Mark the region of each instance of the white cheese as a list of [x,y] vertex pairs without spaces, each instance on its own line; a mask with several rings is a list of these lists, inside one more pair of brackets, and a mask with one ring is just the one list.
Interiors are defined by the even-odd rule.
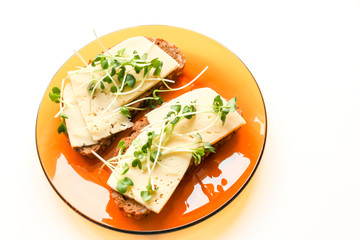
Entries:
[[[126,129],[132,126],[130,119],[123,115],[119,113],[115,113],[112,111],[121,106],[117,101],[114,101],[115,97],[109,90],[109,85],[108,87],[106,83],[106,91],[96,90],[92,100],[90,95],[87,89],[87,83],[85,86],[81,86],[85,79],[90,79],[90,73],[79,73],[71,76],[71,82],[75,89],[74,96],[77,101],[84,120],[85,120],[86,126],[92,138],[96,141]],[[103,114],[102,114],[106,109],[107,108],[109,109]],[[101,113],[103,116],[99,117]]]
[[[239,113],[233,112],[228,114],[224,126],[220,119],[212,125],[217,115],[212,110],[213,99],[219,94],[209,88],[201,88],[187,93],[171,101],[163,106],[148,113],[147,118],[152,127],[140,134],[132,143],[125,155],[132,155],[136,146],[140,146],[147,141],[146,132],[152,130],[161,128],[161,124],[157,124],[163,119],[170,110],[170,106],[179,102],[188,104],[196,100],[195,107],[197,111],[209,111],[209,113],[199,113],[194,116],[190,120],[186,119],[181,120],[176,126],[169,142],[165,147],[179,146],[183,144],[195,143],[200,139],[185,135],[179,135],[203,129],[211,125],[208,129],[200,133],[204,142],[208,142],[214,144],[246,123]],[[140,193],[145,190],[148,183],[149,177],[147,169],[140,170],[137,168],[131,168],[123,177],[120,173],[120,168],[117,168],[116,173],[111,175],[108,181],[109,186],[115,190],[120,176],[120,178],[129,177],[134,182],[134,186],[130,188],[124,195],[133,199],[145,206],[152,211],[159,213],[170,198],[186,172],[192,159],[192,154],[187,152],[172,154],[166,154],[161,157],[161,165],[157,165],[152,173],[153,183],[160,188],[153,193],[153,197],[148,201],[144,202]],[[128,158],[130,164],[133,158]],[[224,104],[228,103],[223,98]],[[211,107],[203,106],[204,104]]]
[[64,112],[68,117],[68,119],[65,119],[68,133],[71,145],[71,146],[76,147],[80,147],[90,145],[97,143],[91,137],[83,119],[77,103],[73,97],[73,91],[72,87],[69,82],[64,88],[63,97],[67,102],[66,109],[65,107]]
[[[131,169],[123,176],[121,176],[121,172],[119,168],[116,169],[118,175],[121,179],[126,176],[132,180],[134,184],[124,195],[135,200],[158,214],[162,209],[178,185],[189,166],[192,154],[189,152],[186,153],[182,152],[180,153],[176,153],[164,155],[161,159],[161,165],[156,165],[152,174],[152,182],[154,185],[159,187],[158,191],[153,192],[152,197],[149,201],[145,202],[142,200],[141,191],[144,191],[149,182],[149,177],[147,167],[143,166],[142,170],[130,167]],[[194,139],[184,136],[173,136],[168,143],[167,147],[177,146],[181,144],[187,144],[190,142],[194,142]],[[116,190],[116,186],[119,179],[114,173],[109,177],[108,183],[110,187]],[[127,150],[127,154],[132,155],[135,150],[133,145]],[[146,139],[146,132],[144,132],[140,138]],[[132,166],[130,162],[128,166]]]
[[[211,125],[215,120],[216,120],[216,115],[213,111],[212,106],[214,98],[219,94],[209,88],[201,88],[186,93],[174,99],[165,105],[148,113],[147,117],[150,123],[159,123],[169,111],[171,105],[175,105],[178,102],[189,104],[194,101],[196,101],[195,107],[198,112],[207,111],[209,113],[199,113],[194,117],[189,120],[184,120],[178,123],[174,131],[181,134],[189,133],[203,129],[209,126],[211,127],[200,133],[204,141],[213,144],[240,127],[245,124],[245,121],[238,112],[233,112],[228,114],[224,126],[221,120],[216,121],[215,124]],[[227,101],[223,98],[222,99],[225,106]],[[209,108],[202,105],[210,106]]]
[[[101,76],[96,70],[101,67],[94,67],[90,65],[82,71],[73,71],[69,72],[69,77],[73,87],[74,97],[78,104],[84,123],[93,141],[97,141],[128,128],[133,125],[127,117],[121,114],[112,111],[132,101],[154,86],[160,81],[158,78],[154,80],[137,81],[134,88],[126,87],[124,92],[134,90],[141,84],[139,88],[129,94],[116,96],[109,90],[112,85],[105,83],[105,90],[103,91],[98,87],[94,94],[92,100],[88,90],[89,83],[92,79]],[[125,54],[132,54],[135,49],[141,57],[144,53],[148,54],[147,61],[157,58],[164,62],[161,72],[161,76],[165,77],[180,66],[178,63],[164,51],[150,41],[143,37],[132,37],[120,43],[107,51],[104,55],[114,55],[121,49],[126,48]],[[131,70],[130,73],[134,75],[137,80],[142,79],[143,72],[137,74],[127,66],[127,70]],[[152,70],[147,78],[155,78],[152,74],[154,70]],[[119,86],[121,83],[115,79],[116,82]]]

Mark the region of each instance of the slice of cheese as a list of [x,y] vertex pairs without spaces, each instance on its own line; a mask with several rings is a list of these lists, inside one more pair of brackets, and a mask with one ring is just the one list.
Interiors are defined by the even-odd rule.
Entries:
[[[124,195],[135,200],[154,212],[159,213],[175,190],[189,166],[192,154],[189,152],[186,153],[182,152],[177,153],[168,154],[161,157],[161,165],[156,165],[152,174],[152,183],[160,188],[157,191],[153,192],[151,200],[144,202],[141,196],[141,191],[145,191],[149,181],[148,169],[144,165],[142,170],[130,167],[131,168],[123,177],[121,174],[120,168],[115,169],[116,173],[113,173],[108,180],[109,186],[115,190],[119,179],[123,179],[125,176],[133,180],[134,186],[128,189],[128,190]],[[196,142],[191,137],[181,136],[173,136],[168,143],[167,147],[177,146],[181,144],[187,144],[191,142]],[[127,150],[127,154],[133,155],[135,148],[133,145]],[[147,139],[146,131],[139,136],[140,139]]]
[[[212,106],[214,98],[219,94],[209,88],[200,88],[184,94],[174,99],[165,105],[152,111],[146,115],[150,123],[159,123],[170,110],[170,106],[180,102],[186,104],[196,101],[195,105],[197,112],[208,111],[208,113],[199,113],[194,117],[187,121],[183,120],[176,125],[174,132],[182,134],[189,133],[203,129],[210,125],[211,127],[200,133],[204,142],[208,142],[213,144],[240,127],[245,124],[245,121],[238,112],[233,112],[228,114],[224,126],[221,120],[215,122],[215,124],[211,125],[216,119],[216,114],[214,114]],[[222,99],[225,106],[227,101],[223,98]]]
[[[91,136],[94,141],[102,139],[132,126],[132,124],[128,118],[121,114],[112,111],[130,102],[135,99],[158,83],[161,79],[138,81],[143,79],[143,72],[137,74],[127,66],[127,69],[138,80],[134,88],[126,87],[123,93],[130,92],[132,93],[115,96],[110,90],[111,85],[105,83],[106,90],[102,91],[99,85],[92,98],[88,91],[87,87],[92,79],[101,76],[96,70],[100,68],[99,66],[93,67],[90,65],[81,71],[73,71],[68,73],[74,90],[74,96],[79,106],[82,115]],[[163,65],[160,76],[165,77],[180,66],[176,61],[160,48],[144,37],[135,37],[126,40],[120,43],[106,52],[107,55],[115,55],[120,49],[126,48],[125,54],[132,54],[135,49],[141,56],[147,52],[147,60],[150,61],[155,58],[163,61]],[[154,78],[152,70],[147,78]],[[116,82],[120,87],[121,83],[115,79]]]
[[96,143],[91,137],[84,121],[77,103],[73,97],[73,89],[71,83],[69,83],[64,87],[63,97],[68,102],[67,106],[64,110],[64,112],[68,117],[68,119],[65,119],[70,142],[71,146],[78,147],[96,144]]
[[[175,127],[171,138],[166,147],[179,146],[183,144],[196,143],[200,139],[185,134],[203,129],[209,126],[211,127],[200,133],[204,142],[208,142],[214,144],[232,132],[244,125],[245,121],[238,112],[233,112],[228,114],[224,126],[220,119],[213,124],[216,116],[212,109],[213,100],[218,94],[213,90],[209,88],[201,88],[187,93],[171,101],[163,106],[148,113],[147,116],[149,122],[152,126],[137,137],[127,151],[126,154],[132,156],[137,146],[141,146],[147,139],[146,133],[153,130],[158,133],[161,126],[159,123],[166,115],[171,110],[170,107],[178,102],[190,104],[195,101],[194,105],[197,111],[207,111],[210,113],[198,113],[189,120],[185,119],[181,120]],[[109,186],[115,190],[119,180],[128,177],[134,182],[134,186],[129,188],[124,195],[133,199],[145,206],[152,211],[159,213],[170,198],[186,172],[192,160],[192,155],[189,151],[173,154],[164,154],[161,158],[161,165],[157,165],[152,173],[153,184],[159,187],[157,191],[153,193],[153,197],[148,201],[144,202],[141,196],[141,191],[145,191],[149,178],[148,172],[146,168],[141,170],[130,167],[130,170],[124,175],[120,175],[120,168],[118,167],[108,180]],[[128,158],[129,164],[133,158]],[[228,103],[223,99],[224,104]]]

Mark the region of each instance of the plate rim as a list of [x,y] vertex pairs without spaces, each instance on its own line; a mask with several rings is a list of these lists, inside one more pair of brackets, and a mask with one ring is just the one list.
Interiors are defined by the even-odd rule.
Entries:
[[[61,194],[56,188],[50,179],[45,169],[40,157],[38,144],[37,133],[37,126],[39,114],[40,109],[42,101],[40,101],[36,117],[35,126],[35,140],[37,153],[39,162],[44,173],[46,178],[54,190],[61,199],[73,210],[81,216],[90,221],[102,227],[119,232],[130,234],[143,235],[151,235],[168,233],[177,231],[188,228],[200,223],[213,216],[222,210],[232,202],[246,187],[254,175],[262,159],[266,144],[268,127],[267,112],[264,98],[260,88],[254,76],[250,70],[237,54],[232,51],[223,44],[216,40],[202,33],[196,31],[181,27],[163,24],[149,24],[145,25],[138,25],[119,29],[106,34],[101,37],[104,37],[114,33],[123,30],[140,27],[150,27],[155,26],[176,28],[200,34],[214,41],[224,47],[234,55],[245,67],[253,79],[260,94],[261,99],[264,109],[265,123],[264,140],[259,156],[253,169],[249,176],[244,183],[235,194],[219,207],[210,213],[196,220],[186,224],[179,226],[160,230],[140,231],[130,230],[117,228],[95,220],[81,212],[64,198]],[[54,74],[49,83],[50,84],[52,80],[60,70],[74,55],[71,55]],[[91,41],[83,46],[81,49],[85,47],[94,41]],[[42,98],[46,96],[46,88]]]

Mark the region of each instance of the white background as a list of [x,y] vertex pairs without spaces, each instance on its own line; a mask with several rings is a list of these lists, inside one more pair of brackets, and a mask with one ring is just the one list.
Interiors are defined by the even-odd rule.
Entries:
[[[336,1],[232,1],[102,1],[34,1],[2,1],[0,5],[1,127],[1,195],[0,199],[1,239],[244,239],[360,239],[360,159],[359,155],[360,91],[360,0]],[[254,75],[263,93],[268,115],[268,134],[266,147],[260,166],[246,189],[228,206],[213,217],[193,227],[173,233],[151,236],[130,235],[109,230],[90,222],[71,210],[57,195],[47,181],[38,161],[35,142],[35,124],[38,107],[48,84],[56,72],[75,50],[94,40],[93,29],[101,36],[123,28],[147,24],[163,24],[177,26],[200,32],[220,42],[241,58]]]

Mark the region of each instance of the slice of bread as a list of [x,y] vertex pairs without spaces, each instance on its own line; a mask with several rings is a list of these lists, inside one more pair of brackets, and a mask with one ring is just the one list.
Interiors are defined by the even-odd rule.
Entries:
[[[150,210],[141,204],[132,199],[126,197],[111,188],[111,195],[116,204],[119,208],[127,217],[131,217],[135,219],[142,219],[151,212]],[[124,141],[124,145],[130,146],[132,142],[140,133],[142,129],[149,125],[149,122],[146,116],[142,117],[142,118],[135,122],[132,128],[132,132],[129,136],[122,139]],[[236,133],[237,129],[229,134],[225,137],[213,145],[216,150],[227,141]],[[188,169],[187,173],[195,166],[194,161],[191,161],[191,164]],[[211,152],[207,152],[205,156],[202,157],[202,160],[208,156]],[[243,114],[240,109],[235,110],[241,115]],[[117,156],[119,150],[118,148],[114,156]]]
[[[168,75],[166,78],[171,80],[175,80],[181,75],[186,62],[185,56],[181,53],[180,49],[173,44],[166,41],[162,39],[145,37],[159,47],[170,56],[177,62],[179,63],[179,67]],[[84,156],[90,157],[94,157],[92,150],[98,154],[105,150],[112,142],[114,138],[114,135],[111,136],[100,140],[96,144],[88,146],[78,147],[74,147],[75,151]],[[155,89],[163,89],[164,87],[162,82],[160,82],[137,98],[139,99],[150,96]],[[147,104],[144,100],[143,102],[131,106],[135,107],[143,107]],[[136,111],[132,111],[131,113],[133,117],[136,113]]]

